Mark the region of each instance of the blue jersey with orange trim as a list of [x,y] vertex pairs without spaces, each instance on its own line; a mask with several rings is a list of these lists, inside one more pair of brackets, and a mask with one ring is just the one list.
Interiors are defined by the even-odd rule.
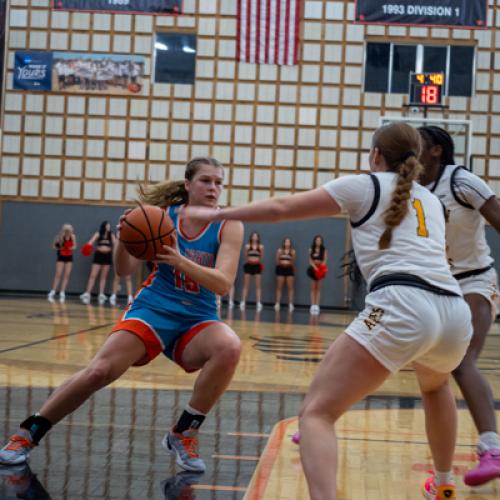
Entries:
[[[190,277],[178,271],[172,266],[168,264],[159,264],[144,283],[142,289],[137,296],[134,302],[138,305],[143,304],[149,308],[167,309],[172,312],[192,316],[216,315],[216,298],[215,293],[193,281]],[[182,230],[182,225],[178,213],[181,205],[174,205],[166,209],[175,226],[179,251],[182,255],[202,266],[214,268],[219,247],[222,228],[225,221],[210,223],[204,226],[196,236],[189,238]]]

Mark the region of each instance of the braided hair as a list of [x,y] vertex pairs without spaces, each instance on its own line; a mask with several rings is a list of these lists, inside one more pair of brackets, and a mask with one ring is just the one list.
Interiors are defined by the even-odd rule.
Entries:
[[[153,205],[162,208],[173,205],[188,203],[188,193],[185,187],[185,181],[174,181],[168,180],[156,184],[139,186],[139,200],[143,203]],[[210,157],[195,157],[186,166],[184,179],[190,181],[203,165],[209,165],[223,169],[222,164],[215,159]]]
[[416,129],[405,123],[399,122],[378,128],[373,137],[372,148],[377,148],[384,158],[387,166],[387,171],[394,172],[398,174],[390,205],[384,215],[385,229],[379,240],[379,249],[388,249],[391,242],[393,229],[399,225],[409,211],[409,200],[413,181],[419,177],[423,169],[417,158],[420,154],[421,146],[420,135]]
[[418,130],[425,142],[424,146],[428,145],[431,147],[437,145],[441,146],[442,150],[440,161],[442,166],[451,165],[455,165],[454,152],[454,143],[452,138],[448,132],[442,128],[437,126],[420,126]]

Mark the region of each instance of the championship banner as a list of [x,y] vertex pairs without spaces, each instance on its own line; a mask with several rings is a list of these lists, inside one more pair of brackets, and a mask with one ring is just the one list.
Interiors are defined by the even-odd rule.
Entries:
[[91,11],[100,12],[108,12],[112,13],[116,12],[137,13],[164,14],[180,14],[182,11],[182,0],[53,0],[53,10]]
[[50,91],[51,87],[52,59],[52,53],[48,52],[16,52],[15,55],[13,89],[29,90]]
[[356,0],[355,11],[355,23],[378,24],[418,25],[477,28],[486,28],[488,0],[426,0],[422,1],[408,0],[397,0],[393,2],[385,0]]

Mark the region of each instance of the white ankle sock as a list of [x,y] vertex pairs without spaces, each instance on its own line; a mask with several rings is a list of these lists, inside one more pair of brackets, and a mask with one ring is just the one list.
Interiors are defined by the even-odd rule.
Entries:
[[444,484],[455,484],[454,476],[452,471],[443,472],[435,471],[434,481],[437,487],[438,486]]
[[185,409],[186,411],[192,415],[195,415],[206,416],[206,414],[200,411],[193,408],[188,404],[186,404]]
[[500,450],[500,438],[497,433],[492,431],[487,431],[489,432],[484,432],[479,435],[479,439],[478,448],[482,451],[486,451],[492,448]]

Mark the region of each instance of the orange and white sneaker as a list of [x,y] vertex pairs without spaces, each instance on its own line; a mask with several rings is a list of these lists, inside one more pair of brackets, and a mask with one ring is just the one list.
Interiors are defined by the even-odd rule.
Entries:
[[162,446],[170,453],[175,455],[177,464],[185,470],[193,472],[204,472],[206,468],[205,464],[199,456],[197,449],[198,447],[197,430],[193,429],[189,429],[181,434],[171,431],[166,434],[162,441]]
[[434,481],[434,476],[430,476],[425,482],[422,491],[424,497],[429,500],[456,500],[457,496],[456,491],[456,486],[453,484],[442,484],[437,486]]
[[16,434],[11,437],[9,441],[0,451],[0,464],[5,465],[16,465],[24,463],[28,460],[30,452],[36,446],[26,435]]

